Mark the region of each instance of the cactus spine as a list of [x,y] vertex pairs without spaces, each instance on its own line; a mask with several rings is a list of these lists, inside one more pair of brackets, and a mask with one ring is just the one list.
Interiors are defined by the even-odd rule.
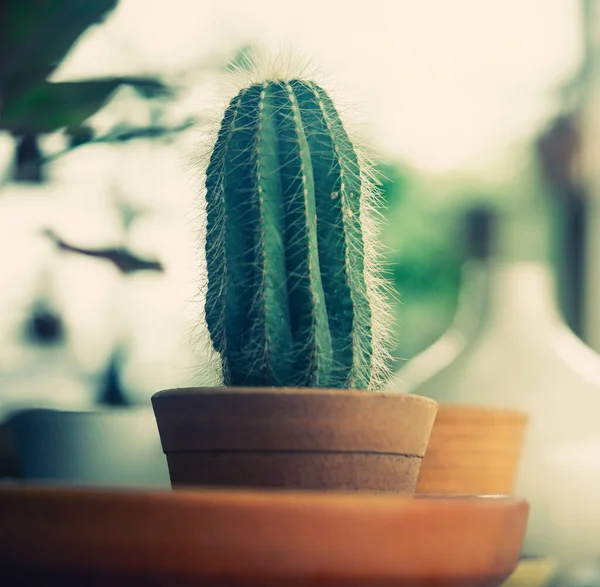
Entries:
[[205,314],[214,349],[221,355],[224,385],[329,387],[334,388],[368,388],[376,385],[377,344],[373,344],[373,297],[366,268],[361,199],[367,179],[355,149],[328,94],[314,82],[294,79],[268,81],[242,89],[231,101],[224,115],[206,173],[207,229],[206,252],[208,279]]

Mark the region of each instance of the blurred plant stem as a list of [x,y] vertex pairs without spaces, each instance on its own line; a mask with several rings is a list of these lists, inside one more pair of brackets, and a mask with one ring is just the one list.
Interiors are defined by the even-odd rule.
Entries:
[[164,138],[178,134],[191,128],[195,123],[193,119],[189,119],[177,125],[171,127],[161,126],[152,126],[136,128],[126,127],[117,128],[104,135],[89,138],[83,137],[70,143],[69,147],[48,156],[43,159],[43,163],[48,163],[69,153],[75,149],[85,145],[98,144],[114,144],[143,139],[155,139]]
[[117,247],[93,249],[78,247],[67,243],[58,236],[52,230],[48,229],[44,231],[45,236],[51,239],[60,250],[64,251],[101,259],[111,262],[122,274],[126,275],[141,271],[147,271],[164,272],[163,264],[156,260],[150,260],[141,258],[133,254],[123,247]]

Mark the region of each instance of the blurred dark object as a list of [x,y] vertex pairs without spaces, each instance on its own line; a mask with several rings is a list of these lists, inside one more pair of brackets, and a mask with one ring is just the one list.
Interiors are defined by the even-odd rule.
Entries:
[[46,230],[45,235],[55,242],[58,248],[65,251],[107,260],[114,264],[123,274],[128,274],[140,271],[152,271],[163,272],[164,268],[160,262],[156,260],[148,260],[137,257],[125,249],[120,247],[97,249],[87,249],[74,246],[66,243],[51,230]]
[[489,207],[481,207],[469,208],[465,215],[465,228],[467,244],[467,259],[487,260],[491,256],[495,242],[495,231],[497,219],[497,213]]
[[5,478],[17,478],[19,475],[19,471],[18,458],[12,432],[7,423],[0,423],[0,479]]
[[65,335],[63,322],[59,314],[54,311],[46,304],[41,303],[35,305],[32,314],[25,324],[25,334],[27,342],[34,345],[43,345],[47,346],[60,344],[64,341]]
[[578,196],[578,181],[577,164],[581,149],[581,142],[576,112],[561,115],[553,119],[537,141],[537,147],[540,164],[544,174],[556,189],[560,190],[561,196],[573,198]]
[[586,265],[587,219],[589,211],[589,202],[581,181],[578,166],[581,149],[581,143],[577,113],[559,115],[539,137],[536,144],[538,158],[541,170],[550,188],[547,193],[552,200],[558,239],[556,243],[554,254],[556,265],[559,303],[567,324],[580,338],[584,336],[586,276]]
[[132,404],[128,399],[122,384],[120,375],[122,367],[124,352],[122,348],[117,346],[111,357],[105,372],[99,397],[98,403],[102,406],[119,407],[124,407]]
[[13,176],[14,181],[40,183],[44,181],[42,155],[35,135],[24,135],[19,138],[16,151],[16,158]]

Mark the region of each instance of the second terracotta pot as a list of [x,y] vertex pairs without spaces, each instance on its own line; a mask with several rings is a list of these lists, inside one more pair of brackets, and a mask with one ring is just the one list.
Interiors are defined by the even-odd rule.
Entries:
[[437,403],[429,398],[405,394],[318,389],[288,388],[191,388],[162,391],[152,397],[152,401],[173,486],[196,485],[327,490],[413,492],[437,411]]
[[527,414],[511,410],[444,404],[440,404],[435,424],[421,469],[416,491],[423,494],[499,495],[513,493],[522,450],[527,420]]

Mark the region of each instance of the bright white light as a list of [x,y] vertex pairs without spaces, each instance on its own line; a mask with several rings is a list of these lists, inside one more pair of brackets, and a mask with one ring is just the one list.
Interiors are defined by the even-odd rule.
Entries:
[[281,45],[294,48],[312,58],[344,86],[372,128],[372,141],[384,150],[407,157],[412,163],[435,171],[471,165],[481,155],[504,148],[513,139],[529,132],[551,112],[550,90],[574,72],[581,54],[578,4],[569,0],[426,0],[371,0],[364,2],[305,0],[297,10],[276,0],[203,0],[123,0],[105,27],[92,31],[62,67],[61,77],[107,73],[172,71],[196,61],[199,65],[213,53],[226,49],[228,44],[254,39],[276,49]]

